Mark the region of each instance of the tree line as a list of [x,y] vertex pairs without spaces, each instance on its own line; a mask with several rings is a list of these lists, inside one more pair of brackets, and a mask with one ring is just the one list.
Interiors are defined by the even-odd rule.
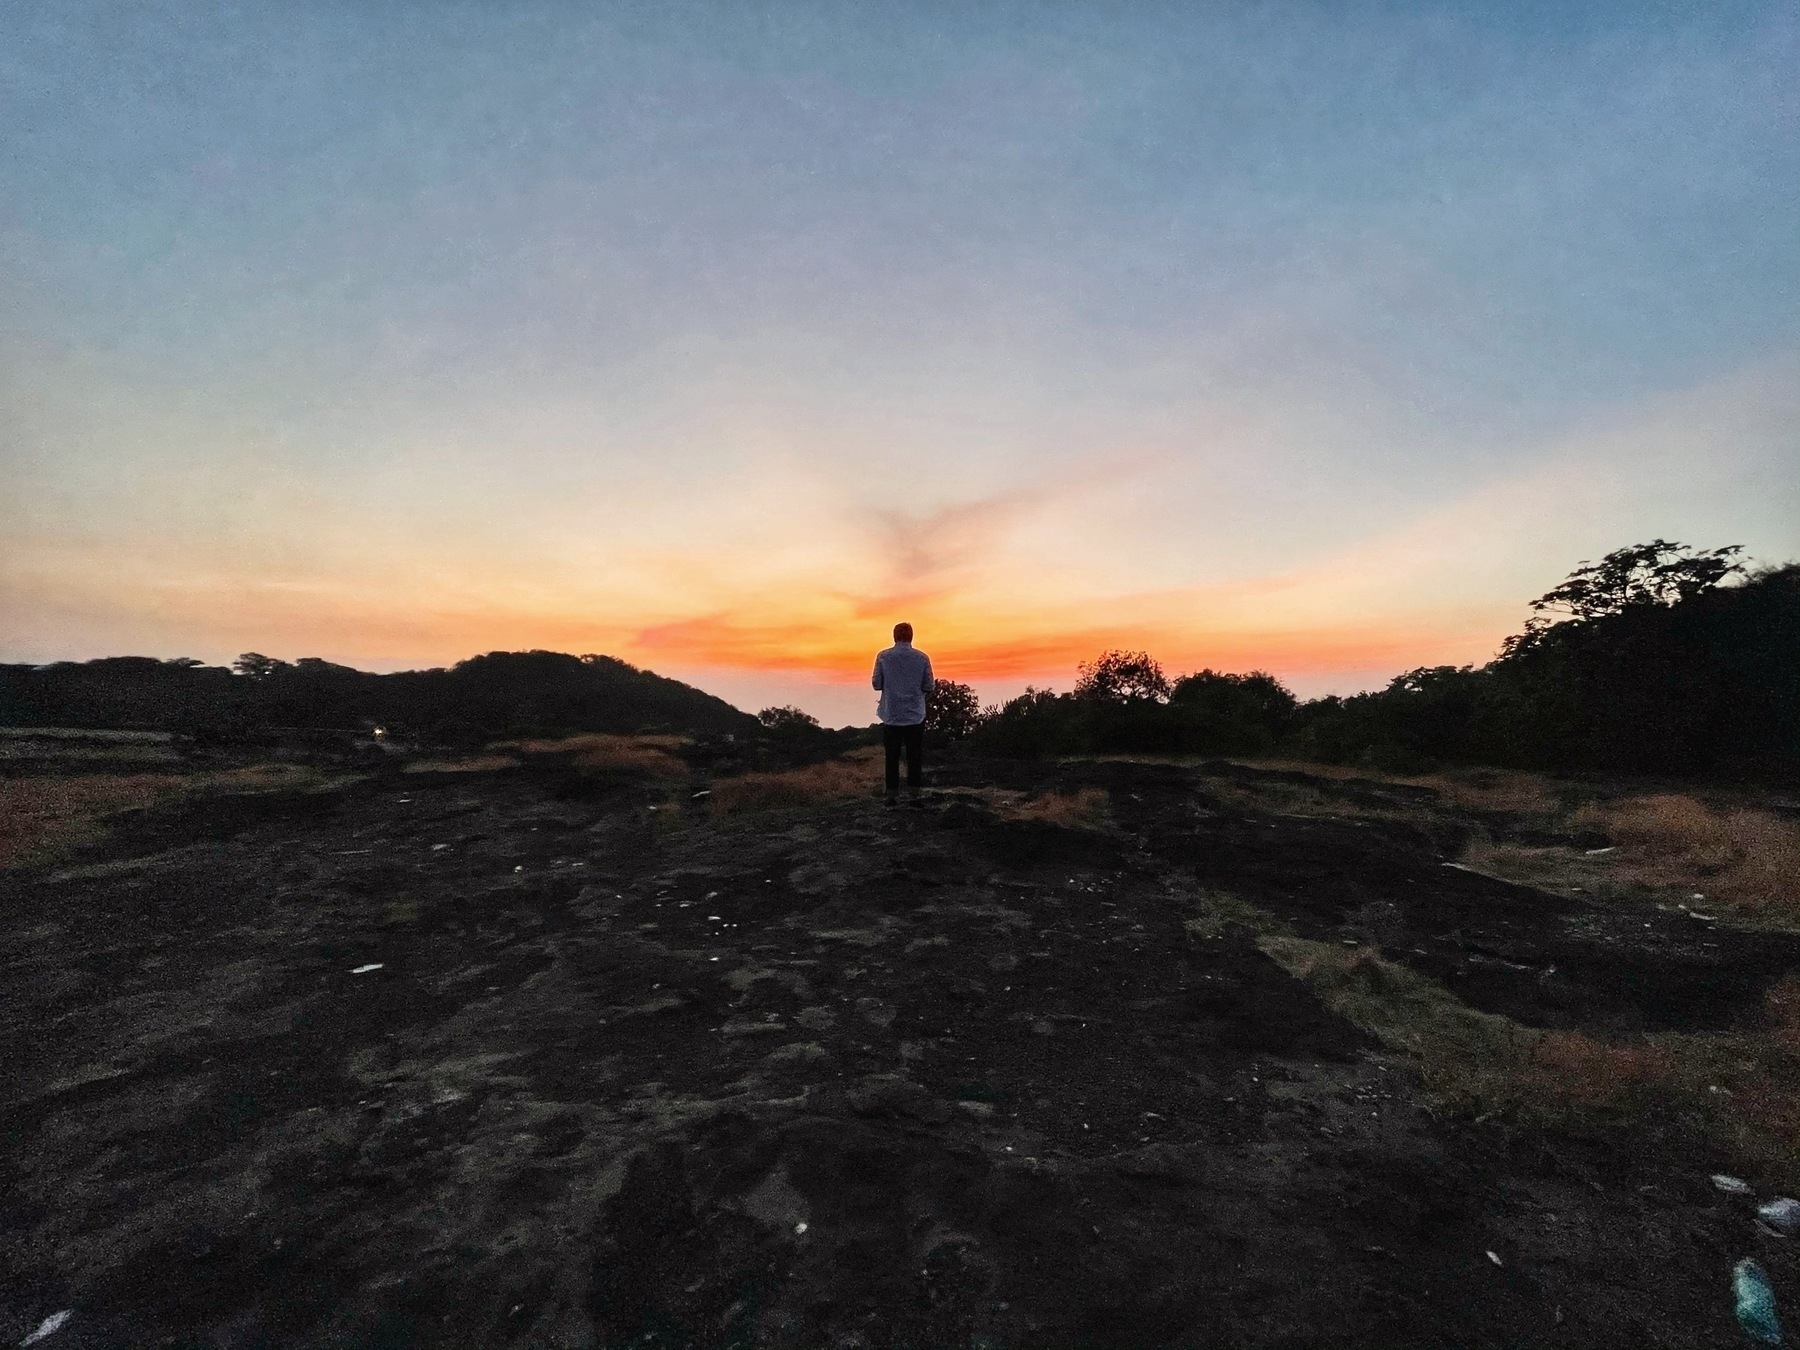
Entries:
[[[941,680],[929,706],[927,728],[980,754],[1019,757],[1118,752],[1284,756],[1404,772],[1455,762],[1538,769],[1800,780],[1800,563],[1749,570],[1735,546],[1701,551],[1659,539],[1584,564],[1531,605],[1533,616],[1486,665],[1425,667],[1401,673],[1379,692],[1301,701],[1270,673],[1203,670],[1171,679],[1148,652],[1113,650],[1082,664],[1072,693],[1032,688],[1001,704],[982,707],[969,686]],[[170,729],[198,743],[244,741],[285,729],[389,729],[395,736],[434,745],[476,745],[500,735],[660,731],[753,738],[812,756],[831,752],[851,732],[827,733],[801,709],[770,707],[754,718],[713,695],[605,656],[532,651],[487,653],[446,668],[375,675],[312,657],[289,662],[249,651],[229,667],[143,657],[0,667],[0,725]]]
[[121,657],[43,665],[0,665],[0,725],[173,730],[201,743],[251,740],[285,729],[365,730],[378,725],[399,737],[437,745],[476,745],[500,735],[534,735],[576,731],[756,734],[758,722],[722,699],[607,656],[530,651],[485,653],[448,667],[377,675],[312,657],[289,662],[254,652],[244,653],[231,667],[209,666],[190,658]]
[[1031,688],[1002,704],[981,708],[969,687],[942,681],[927,723],[981,753],[1022,756],[1117,752],[1274,755],[1405,772],[1458,763],[1551,770],[1800,779],[1800,565],[1746,569],[1735,546],[1701,551],[1660,539],[1581,564],[1564,582],[1532,603],[1533,616],[1487,665],[1426,667],[1404,672],[1376,693],[1301,701],[1268,673],[1235,674],[1206,670],[1171,680],[1148,653],[1114,650],[1083,664],[1071,694]]

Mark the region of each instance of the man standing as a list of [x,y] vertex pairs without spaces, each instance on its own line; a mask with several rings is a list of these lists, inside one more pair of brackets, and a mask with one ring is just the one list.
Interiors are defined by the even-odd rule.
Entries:
[[903,750],[906,758],[908,791],[916,803],[920,789],[926,697],[935,686],[929,656],[912,646],[913,629],[909,623],[898,623],[893,630],[895,644],[876,655],[871,686],[881,692],[877,713],[883,729],[886,802],[892,806],[899,793],[899,760]]

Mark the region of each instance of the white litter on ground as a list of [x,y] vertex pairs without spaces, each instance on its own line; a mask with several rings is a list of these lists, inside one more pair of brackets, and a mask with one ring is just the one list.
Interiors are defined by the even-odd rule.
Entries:
[[1710,1180],[1716,1189],[1726,1194],[1737,1195],[1747,1195],[1751,1193],[1752,1189],[1749,1183],[1740,1178],[1724,1174],[1713,1174]]
[[1772,1231],[1782,1236],[1790,1236],[1800,1231],[1800,1200],[1782,1196],[1759,1205],[1757,1212],[1760,1221]]
[[1504,1264],[1498,1254],[1492,1250],[1488,1250],[1485,1254],[1490,1261],[1497,1267],[1501,1267]]
[[56,1333],[69,1321],[72,1315],[72,1310],[62,1310],[48,1317],[29,1335],[21,1342],[21,1346],[29,1346]]
[[384,968],[384,963],[372,963],[363,965],[353,969],[351,973],[358,975],[375,971]]

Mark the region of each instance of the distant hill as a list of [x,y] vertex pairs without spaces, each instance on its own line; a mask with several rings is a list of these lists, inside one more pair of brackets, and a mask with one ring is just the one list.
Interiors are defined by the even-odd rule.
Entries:
[[711,694],[607,656],[533,651],[492,652],[443,668],[378,675],[308,657],[292,664],[248,652],[231,668],[207,666],[188,658],[119,657],[44,665],[0,665],[0,724],[160,730],[228,736],[270,727],[353,728],[373,723],[430,740],[471,740],[504,733],[537,734],[573,731],[714,733],[756,733],[757,719]]

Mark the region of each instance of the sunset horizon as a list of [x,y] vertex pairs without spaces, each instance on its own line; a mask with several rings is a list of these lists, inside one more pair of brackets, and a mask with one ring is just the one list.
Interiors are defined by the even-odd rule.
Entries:
[[1149,650],[1170,669],[1269,670],[1303,695],[1358,692],[1415,666],[1481,664],[1576,563],[1649,538],[1736,545],[1767,564],[1800,557],[1800,168],[1792,126],[1793,13],[1754,3],[1701,15],[1621,8],[1528,23],[1507,7],[1066,12],[1011,22],[995,10],[558,7],[404,20],[403,10],[306,7],[263,17],[178,4],[12,20],[1,202],[0,660],[26,663],[133,653],[223,661],[246,649],[389,670],[445,664],[496,648],[605,652],[750,705],[794,703],[833,723],[869,715],[868,663],[894,621],[909,619],[944,673],[999,699],[1029,684],[1068,688],[1078,662],[1112,646]]

